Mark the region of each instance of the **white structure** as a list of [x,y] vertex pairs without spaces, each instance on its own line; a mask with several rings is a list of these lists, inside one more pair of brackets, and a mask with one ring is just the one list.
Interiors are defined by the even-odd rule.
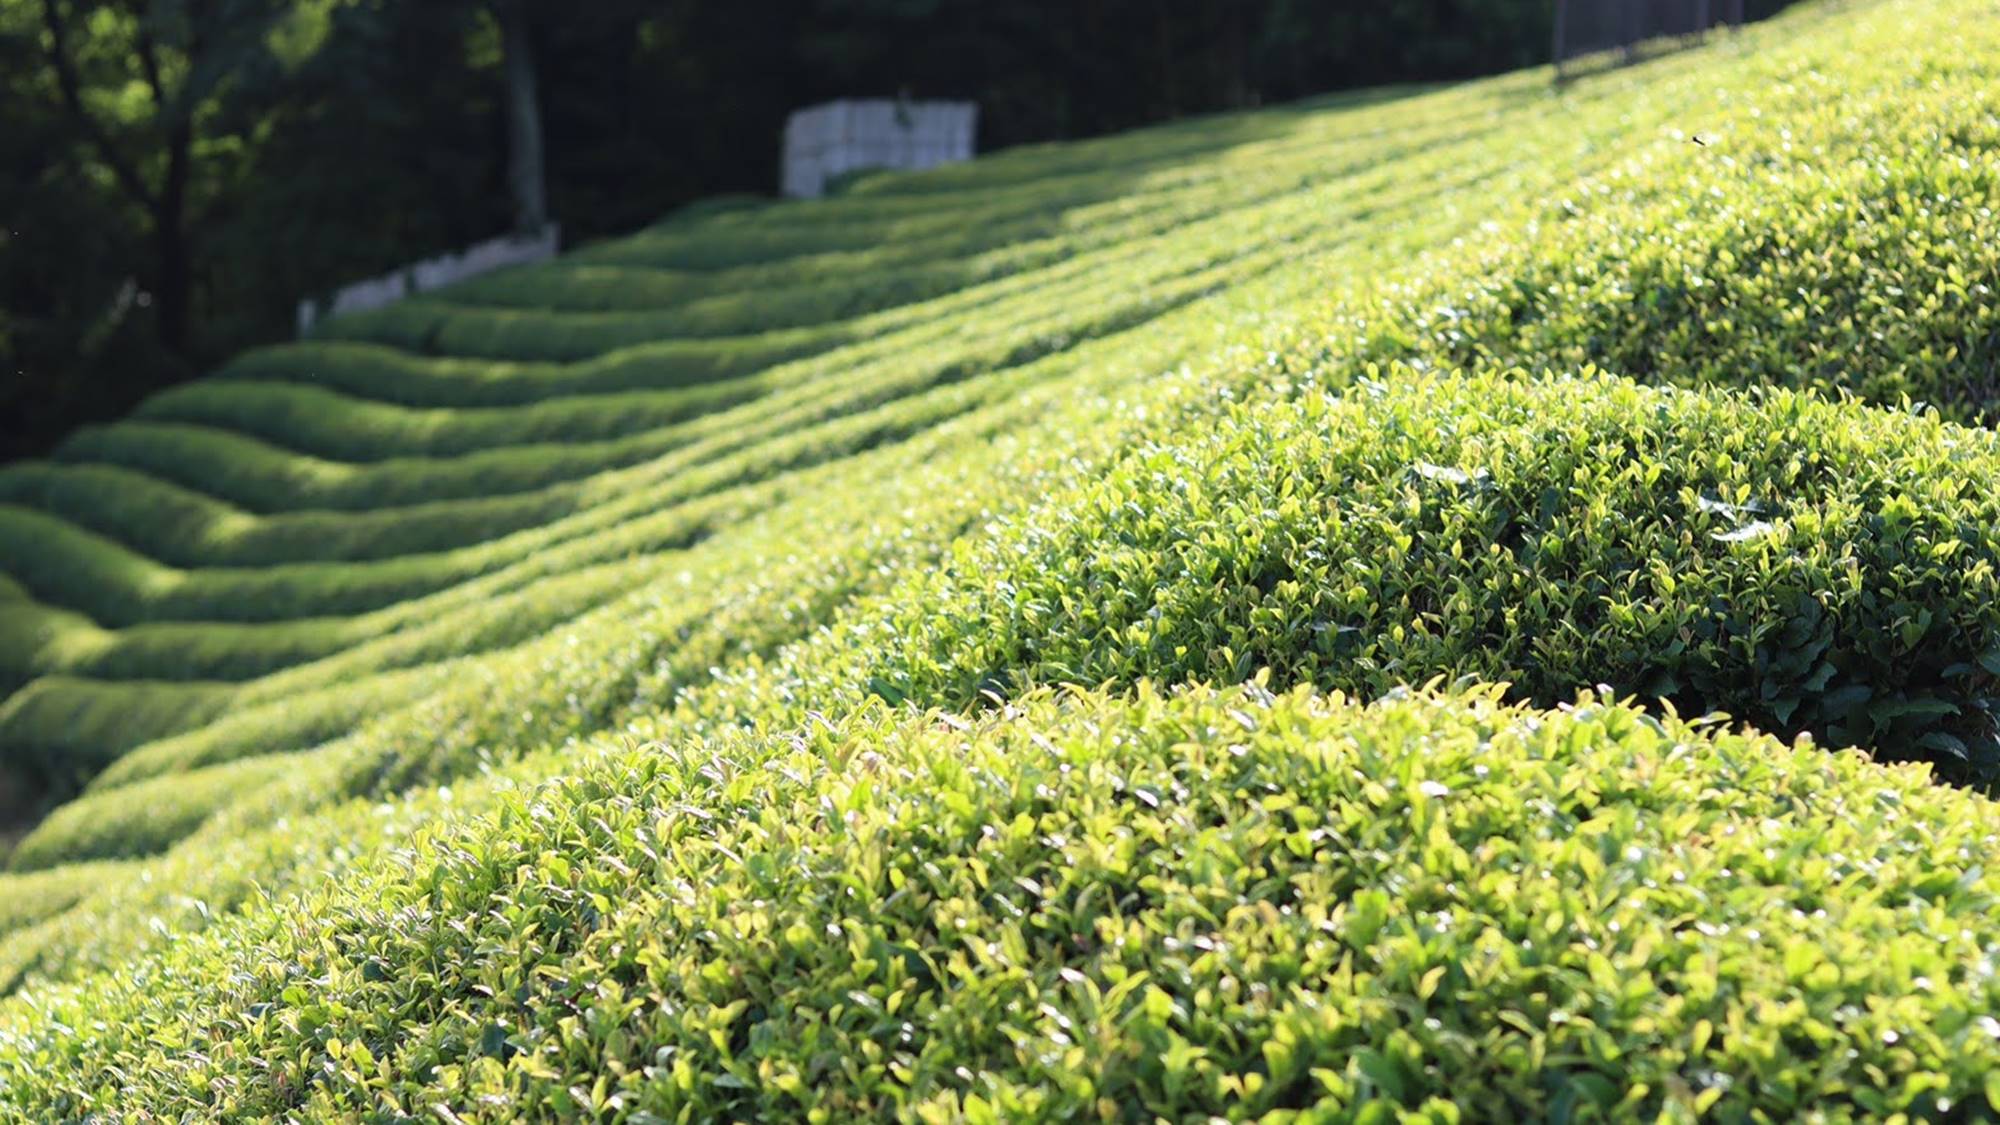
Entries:
[[785,129],[781,187],[786,196],[806,199],[822,195],[828,181],[848,172],[869,168],[922,169],[969,159],[973,156],[977,106],[967,102],[875,100],[840,100],[793,112]]
[[305,337],[317,322],[330,316],[384,307],[415,293],[432,290],[503,267],[538,262],[554,257],[559,245],[559,225],[551,223],[538,235],[523,237],[510,235],[480,243],[458,253],[443,255],[402,268],[384,276],[342,287],[328,301],[302,300],[297,308],[298,333]]

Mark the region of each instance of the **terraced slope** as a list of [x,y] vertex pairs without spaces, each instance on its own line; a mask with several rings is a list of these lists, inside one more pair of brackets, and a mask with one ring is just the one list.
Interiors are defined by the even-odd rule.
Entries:
[[[1551,91],[1545,73],[1262,111],[871,182],[839,201],[707,214],[330,327],[331,338],[258,352],[0,479],[0,761],[31,790],[75,794],[19,842],[0,894],[0,1101],[30,1120],[79,1114],[550,1117],[1237,1115],[1313,1107],[1337,1117],[2000,1114],[1994,807],[1981,789],[2000,770],[1997,386],[2000,12],[1989,0],[1807,6],[1741,37]],[[1719,709],[1799,743],[1677,719]]]

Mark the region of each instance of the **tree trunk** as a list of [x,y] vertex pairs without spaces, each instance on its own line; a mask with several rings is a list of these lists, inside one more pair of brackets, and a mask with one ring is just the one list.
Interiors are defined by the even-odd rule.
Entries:
[[516,232],[525,236],[539,233],[547,223],[542,129],[535,67],[524,0],[495,0],[493,9],[502,31],[509,143],[509,183],[514,203]]
[[177,355],[187,356],[190,336],[192,273],[191,251],[187,220],[187,188],[192,139],[190,126],[183,122],[170,129],[167,173],[153,218],[158,275],[153,286],[158,337],[162,344]]

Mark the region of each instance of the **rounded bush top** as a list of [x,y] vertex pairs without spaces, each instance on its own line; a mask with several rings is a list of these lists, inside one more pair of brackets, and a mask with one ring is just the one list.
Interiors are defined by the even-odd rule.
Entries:
[[1213,431],[1141,449],[940,573],[894,625],[893,655],[872,674],[888,696],[963,701],[1036,682],[1239,681],[1268,666],[1280,681],[1375,693],[1438,676],[1509,681],[1523,697],[1551,703],[1593,685],[1670,701],[1686,715],[1720,710],[1782,734],[1809,730],[1832,742],[1934,761],[1956,776],[1990,777],[2000,765],[1990,708],[2000,664],[2000,500],[1988,483],[2000,473],[2000,447],[1988,432],[1793,392],[1741,393],[1650,388],[1593,373],[1539,382],[1495,374],[1442,377],[1402,369],[1339,396],[1239,408]]

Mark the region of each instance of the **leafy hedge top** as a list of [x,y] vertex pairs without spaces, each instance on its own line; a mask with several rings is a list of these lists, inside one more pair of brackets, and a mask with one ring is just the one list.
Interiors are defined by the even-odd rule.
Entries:
[[1999,846],[1990,802],[1902,770],[1589,700],[1553,713],[1499,706],[1491,693],[1401,696],[1365,708],[1296,691],[1279,699],[1252,685],[1218,693],[1034,696],[978,722],[866,710],[786,736],[631,751],[586,766],[459,828],[414,840],[397,864],[274,913],[191,940],[85,1014],[52,997],[42,1027],[0,1034],[0,1083],[28,1114],[61,1116],[97,1097],[173,1114],[432,1115],[477,1121],[603,1113],[648,1120],[906,1115],[933,1121],[1093,1115],[1179,1119],[1303,1108],[1384,1121],[1400,1108],[1440,1121],[1709,1112],[1724,1118],[2000,1112]]
[[1345,395],[1240,409],[1213,431],[1146,447],[1009,531],[965,552],[889,624],[887,651],[861,672],[883,696],[964,703],[1033,682],[1236,681],[1267,665],[1279,678],[1372,693],[1439,675],[1511,681],[1528,697],[1553,702],[1590,683],[1672,700],[1688,714],[1718,709],[1776,731],[1814,730],[1831,741],[1936,761],[1962,777],[2000,774],[2000,736],[1992,714],[2000,665],[2000,498],[1984,483],[2000,475],[2000,445],[1987,432],[1783,391],[1753,396],[1650,389],[1607,376],[1527,381],[1501,374],[1441,378],[1398,369]]
[[1990,235],[2000,204],[2000,116],[1993,91],[2000,80],[2000,54],[1968,43],[1965,51],[1921,67],[1922,79],[1844,93],[1833,106],[1777,129],[1740,109],[1708,149],[1689,145],[1670,168],[1607,177],[1547,206],[1530,252],[1467,254],[1444,297],[1415,320],[1437,362],[1450,366],[1494,360],[1563,371],[1589,363],[1643,380],[1688,385],[1787,386],[1850,394],[1881,405],[1925,403],[1954,420],[1986,426],[2000,420],[2000,242]]

